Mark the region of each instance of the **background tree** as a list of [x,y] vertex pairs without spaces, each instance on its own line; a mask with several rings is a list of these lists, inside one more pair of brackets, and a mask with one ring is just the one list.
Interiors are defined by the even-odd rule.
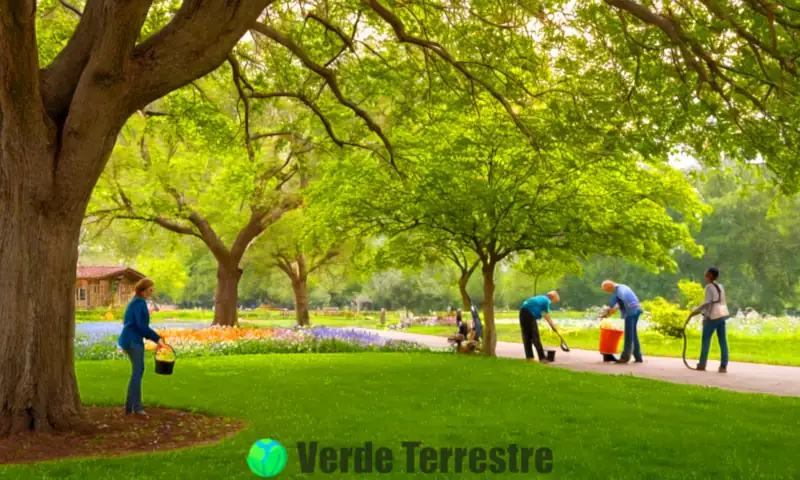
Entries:
[[678,265],[675,272],[660,271],[654,272],[620,259],[598,257],[583,263],[583,276],[567,275],[563,281],[563,296],[574,308],[584,308],[602,303],[606,295],[599,290],[600,281],[611,278],[635,287],[638,294],[645,299],[652,299],[660,296],[675,303],[682,300],[677,285],[681,279],[702,283],[705,270],[713,264],[721,269],[729,305],[732,309],[754,308],[760,312],[782,314],[789,308],[797,305],[795,292],[800,278],[800,267],[793,252],[798,248],[796,232],[799,226],[800,206],[796,198],[784,197],[765,173],[763,167],[746,168],[730,167],[707,170],[696,181],[698,191],[713,210],[703,221],[702,227],[695,235],[696,241],[704,247],[704,256],[697,258],[677,250],[673,256]]
[[[693,242],[687,225],[697,225],[697,219],[705,210],[696,194],[681,173],[659,163],[645,164],[640,158],[612,153],[582,156],[569,150],[549,151],[532,150],[503,120],[484,115],[479,118],[467,114],[451,124],[421,124],[411,140],[403,144],[407,156],[414,159],[402,165],[400,179],[390,169],[370,168],[351,160],[335,165],[336,181],[326,182],[316,193],[336,202],[337,208],[350,209],[345,217],[358,226],[370,225],[383,233],[420,229],[445,235],[480,258],[483,277],[486,352],[492,356],[496,340],[494,325],[494,279],[498,264],[517,252],[564,252],[568,255],[584,258],[596,253],[608,253],[656,267],[675,267],[670,251],[678,247],[696,254],[702,252]],[[667,210],[682,213],[682,220],[676,223]]]
[[[439,266],[450,265],[456,268],[458,273],[456,280],[459,291],[461,307],[464,311],[469,311],[473,303],[468,287],[473,274],[480,265],[480,261],[470,249],[455,241],[443,232],[416,229],[407,232],[403,232],[383,241],[375,254],[372,267],[373,271],[380,271],[392,268],[419,272],[426,266]],[[364,234],[368,234],[368,228]]]
[[575,257],[566,256],[563,251],[539,251],[534,253],[523,254],[514,264],[514,269],[531,277],[533,281],[532,295],[539,295],[538,287],[540,279],[559,279],[569,273],[580,273],[580,265]]
[[309,295],[308,284],[310,276],[316,274],[341,257],[347,257],[346,252],[348,248],[334,230],[314,231],[312,222],[308,221],[306,212],[301,209],[288,214],[272,227],[269,237],[264,239],[256,249],[254,255],[257,262],[265,262],[285,273],[291,283],[297,323],[302,326],[310,326],[309,309]]
[[[122,133],[122,137],[94,193],[89,214],[89,222],[107,222],[121,220],[151,222],[171,232],[201,240],[217,262],[217,281],[214,310],[214,325],[230,326],[237,324],[238,287],[243,271],[240,266],[245,253],[252,242],[283,215],[300,204],[300,197],[291,190],[297,188],[295,174],[300,166],[302,154],[289,142],[273,141],[273,148],[265,149],[255,158],[250,158],[246,149],[228,145],[225,152],[191,136],[185,129],[176,129],[175,122],[154,126],[162,116],[155,120],[129,121]],[[211,115],[211,121],[201,127],[219,129],[226,124]],[[198,116],[191,118],[195,126]],[[303,154],[310,149],[303,147]]]

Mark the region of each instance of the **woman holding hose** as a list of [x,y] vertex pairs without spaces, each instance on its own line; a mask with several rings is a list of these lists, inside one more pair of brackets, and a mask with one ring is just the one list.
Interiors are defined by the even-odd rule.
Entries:
[[729,354],[726,333],[726,322],[729,316],[724,287],[718,283],[719,271],[716,267],[710,267],[705,273],[706,284],[704,302],[692,311],[691,316],[703,313],[702,343],[701,352],[697,370],[705,372],[712,337],[715,331],[720,345],[721,357],[719,372],[726,374]]

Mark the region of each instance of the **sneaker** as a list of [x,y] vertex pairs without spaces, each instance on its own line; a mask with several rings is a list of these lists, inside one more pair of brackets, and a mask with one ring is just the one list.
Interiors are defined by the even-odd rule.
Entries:
[[720,367],[719,369],[719,373],[727,373],[727,368],[725,367]]
[[697,371],[706,371],[706,367],[704,365],[700,365],[698,364],[696,368]]
[[146,410],[141,409],[143,410],[138,410],[133,413],[140,416],[145,416],[148,414],[144,411]]
[[638,360],[634,360],[634,363],[643,363],[643,359],[636,359]]
[[628,364],[630,361],[630,357],[621,357],[620,359],[616,361],[616,363],[621,364]]

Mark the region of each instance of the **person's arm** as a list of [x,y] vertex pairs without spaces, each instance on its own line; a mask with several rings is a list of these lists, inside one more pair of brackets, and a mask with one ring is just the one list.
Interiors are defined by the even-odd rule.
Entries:
[[714,302],[714,288],[712,284],[707,284],[705,290],[705,294],[704,301],[691,312],[690,317],[692,317],[702,312],[710,305]]
[[550,313],[545,313],[544,312],[543,317],[548,323],[553,330],[556,331],[556,328],[549,314]]
[[600,315],[599,319],[602,320],[611,315],[617,311],[616,306],[619,301],[616,294],[614,294],[611,299],[611,300],[604,313]]
[[149,327],[149,314],[147,304],[145,303],[135,312],[135,326],[137,330],[143,337],[147,338],[156,343],[161,343],[161,338],[154,330]]

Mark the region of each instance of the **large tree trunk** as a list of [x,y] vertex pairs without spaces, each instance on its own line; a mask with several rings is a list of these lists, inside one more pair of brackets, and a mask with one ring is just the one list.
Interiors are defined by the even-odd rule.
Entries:
[[242,270],[236,266],[226,265],[221,262],[218,266],[218,279],[215,297],[215,305],[213,326],[238,326],[238,314],[237,310],[238,300],[238,287],[240,279],[242,275]]
[[309,299],[307,285],[307,277],[303,276],[297,276],[292,279],[292,284],[296,316],[297,324],[301,326],[310,326],[309,305]]
[[461,298],[464,313],[470,311],[471,307],[471,300],[467,290],[467,286],[471,275],[471,271],[470,274],[462,273],[458,283],[459,283],[459,290]]
[[497,338],[494,317],[494,295],[495,291],[494,276],[495,264],[488,265],[484,264],[482,269],[483,277],[484,299],[483,308],[484,312],[483,351],[485,355],[492,356],[496,356],[496,346]]
[[[66,212],[35,199],[37,185],[30,185],[30,179],[21,173],[7,170],[0,165],[0,236],[0,366],[0,436],[32,430],[42,431],[71,428],[83,422],[82,410],[74,369],[74,335],[75,283],[80,229],[83,210],[79,207]],[[8,157],[0,157],[4,163]]]
[[29,430],[67,429],[83,422],[74,368],[74,287],[79,236],[86,205],[109,156],[120,128],[131,114],[159,98],[215,69],[271,1],[265,0],[242,2],[183,2],[173,21],[141,42],[136,42],[153,1],[87,2],[80,21],[68,43],[44,70],[39,62],[36,35],[36,1],[2,2],[0,21],[0,435]]

